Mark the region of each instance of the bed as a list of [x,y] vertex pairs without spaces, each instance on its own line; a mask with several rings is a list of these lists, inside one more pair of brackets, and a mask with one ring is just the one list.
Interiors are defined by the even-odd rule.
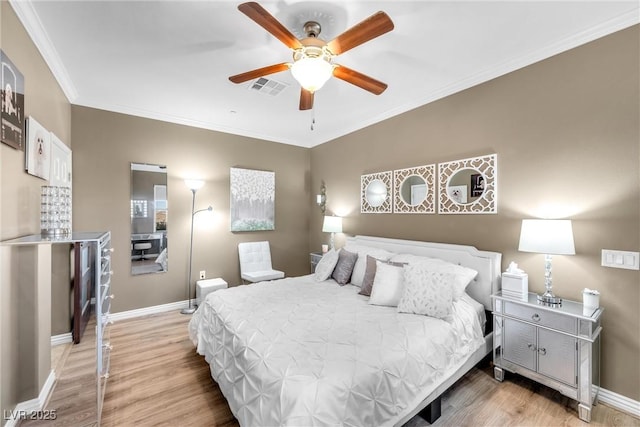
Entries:
[[[362,257],[368,255],[392,254],[387,260],[424,257],[437,258],[462,267],[475,270],[477,274],[459,299],[453,301],[450,312],[443,318],[398,312],[398,307],[370,304],[371,298],[360,294],[362,288],[351,283],[342,285],[331,279],[318,281],[316,274],[234,287],[209,294],[190,320],[189,333],[198,353],[209,363],[212,377],[218,384],[240,424],[244,426],[287,425],[402,425],[425,408],[431,408],[435,419],[439,413],[439,401],[441,394],[492,351],[492,333],[482,330],[487,322],[485,313],[491,310],[491,294],[499,290],[501,254],[478,250],[474,247],[364,236],[347,238],[345,249]],[[393,270],[379,263],[374,290],[383,283],[382,272]]]

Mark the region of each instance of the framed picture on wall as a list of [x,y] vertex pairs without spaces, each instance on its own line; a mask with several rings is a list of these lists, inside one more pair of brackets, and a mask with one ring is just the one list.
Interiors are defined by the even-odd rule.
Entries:
[[43,179],[49,180],[50,176],[51,149],[50,132],[37,122],[32,116],[27,119],[27,135],[26,160],[25,167],[28,173]]
[[0,50],[1,73],[1,86],[0,93],[1,103],[0,126],[0,138],[2,142],[16,149],[24,150],[24,80],[23,76],[2,50]]
[[234,232],[245,231],[254,231],[275,230],[274,216],[275,206],[275,172],[236,168],[230,168],[230,175],[230,230]]

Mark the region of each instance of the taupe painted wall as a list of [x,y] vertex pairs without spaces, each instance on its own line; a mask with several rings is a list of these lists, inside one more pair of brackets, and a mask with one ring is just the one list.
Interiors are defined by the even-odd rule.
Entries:
[[[602,346],[602,385],[609,390],[640,401],[640,272],[600,267],[601,248],[640,251],[639,101],[639,27],[636,26],[602,39],[312,149],[311,160],[311,194],[318,193],[322,179],[326,184],[328,209],[344,217],[344,233],[466,244],[503,253],[504,267],[514,259],[529,273],[529,290],[539,293],[543,288],[543,255],[517,252],[521,218],[550,216],[573,218],[576,256],[554,256],[554,288],[557,294],[568,299],[581,300],[581,290],[586,287],[600,290],[604,311]],[[390,170],[459,159],[491,153],[498,154],[498,215],[441,215],[359,214],[360,174]],[[311,248],[317,250],[329,237],[321,231],[320,209],[312,209],[310,238]]]
[[[55,298],[61,301],[60,308],[64,311],[66,297],[59,293],[68,293],[68,282],[53,277],[47,286],[37,279],[39,273],[33,263],[35,250],[12,248],[1,246],[0,254],[0,411],[13,409],[17,403],[37,397],[50,369],[50,346],[51,324],[50,299]],[[71,110],[70,105],[49,69],[16,16],[8,2],[2,1],[0,5],[1,15],[0,47],[9,57],[25,78],[25,116],[34,116],[44,127],[56,134],[61,140],[70,146],[71,126]],[[25,153],[0,143],[0,241],[39,232],[40,187],[47,182],[24,172]],[[55,264],[65,258],[58,253],[66,249],[54,246],[47,260],[53,258]],[[65,265],[54,264],[53,269],[59,272],[69,268]],[[69,313],[62,313],[62,318],[67,318]]]
[[[310,157],[310,149],[258,140],[83,107],[74,106],[72,110],[74,214],[74,229],[79,230],[111,230],[114,249],[112,286],[115,296],[112,311],[118,312],[186,300],[190,218],[192,194],[182,181],[186,178],[205,179],[205,186],[196,193],[196,209],[214,206],[214,219],[206,225],[207,214],[197,214],[194,228],[193,279],[197,279],[199,270],[207,270],[207,278],[222,277],[231,285],[240,284],[237,245],[241,241],[270,240],[273,265],[290,276],[308,273],[308,237]],[[165,273],[130,276],[130,162],[159,164],[166,165],[168,174],[168,237],[169,271]],[[276,231],[236,233],[229,232],[229,167],[238,167],[274,171],[276,183]]]

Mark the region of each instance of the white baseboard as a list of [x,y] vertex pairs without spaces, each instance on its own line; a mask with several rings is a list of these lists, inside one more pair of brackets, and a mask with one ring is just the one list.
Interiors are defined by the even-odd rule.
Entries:
[[[187,300],[180,301],[166,304],[148,307],[115,313],[111,313],[109,316],[110,320],[116,321],[138,317],[170,311],[175,310],[181,309],[187,307],[189,303]],[[192,300],[192,303],[195,303],[195,300]]]
[[67,333],[51,336],[51,345],[54,346],[63,344],[72,343],[73,341],[72,336],[71,332]]
[[19,425],[20,421],[26,417],[30,413],[43,410],[49,398],[56,380],[55,374],[52,369],[37,398],[18,403],[13,411],[8,414],[2,414],[6,419],[5,427],[14,427]]
[[[127,319],[165,312],[184,308],[188,306],[188,300],[181,301],[138,309],[115,313],[111,313],[109,316],[111,320],[115,321]],[[51,345],[53,346],[72,342],[73,341],[71,333],[67,333],[63,334],[57,335],[51,337]],[[192,304],[195,304],[195,300],[192,300]]]
[[599,392],[598,397],[599,401],[636,417],[640,417],[640,401],[636,401],[634,400],[606,389],[601,388]]

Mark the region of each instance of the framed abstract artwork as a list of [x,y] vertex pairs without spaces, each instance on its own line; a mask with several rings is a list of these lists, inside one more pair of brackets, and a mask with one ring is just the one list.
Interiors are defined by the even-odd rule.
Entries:
[[230,168],[230,230],[239,232],[244,231],[254,231],[275,230],[274,214],[275,210],[275,173],[271,171],[266,171],[236,168]]

